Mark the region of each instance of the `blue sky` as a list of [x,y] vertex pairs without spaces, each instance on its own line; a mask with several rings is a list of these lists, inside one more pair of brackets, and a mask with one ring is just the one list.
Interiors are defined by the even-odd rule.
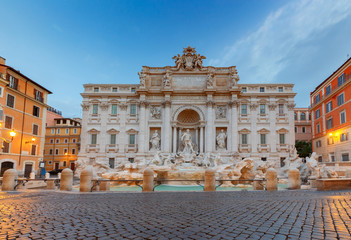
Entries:
[[53,92],[49,97],[48,104],[62,111],[65,117],[81,117],[81,95],[84,83],[139,83],[137,72],[144,66],[159,66],[174,65],[172,57],[190,45],[207,58],[203,65],[225,66],[236,65],[242,83],[294,83],[297,94],[295,100],[298,107],[309,106],[309,93],[322,81],[338,68],[347,58],[347,54],[351,54],[351,0],[299,0],[289,1],[285,0],[191,1],[135,1],[89,0],[81,1],[13,0],[1,2],[0,41],[0,56],[7,58],[7,64],[17,69]]

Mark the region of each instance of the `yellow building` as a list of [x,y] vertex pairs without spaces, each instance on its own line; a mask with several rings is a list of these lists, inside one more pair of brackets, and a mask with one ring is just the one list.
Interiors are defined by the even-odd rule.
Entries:
[[7,65],[5,59],[0,56],[0,147],[0,178],[8,168],[13,168],[19,171],[19,174],[28,177],[30,173],[34,171],[38,174],[39,166],[43,159],[44,140],[46,120],[47,102],[47,96],[52,93],[42,86],[32,80],[19,71]]
[[69,169],[75,170],[75,165],[80,145],[80,138],[81,128],[80,119],[60,118],[56,118],[53,126],[46,126],[45,146],[44,155],[45,167],[46,171],[50,171],[56,169],[71,168]]

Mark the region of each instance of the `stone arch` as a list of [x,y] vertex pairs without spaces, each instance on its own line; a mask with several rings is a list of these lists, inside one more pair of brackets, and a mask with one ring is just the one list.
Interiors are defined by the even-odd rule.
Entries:
[[203,121],[205,120],[205,116],[203,112],[199,107],[195,106],[182,106],[178,108],[173,112],[172,119],[172,121],[178,121],[178,116],[185,110],[191,110],[195,111],[198,115],[200,119],[199,120],[199,121]]
[[3,173],[8,169],[12,169],[10,168],[16,169],[17,165],[16,167],[16,161],[15,161],[11,159],[2,159],[4,160],[0,160],[0,177],[2,177]]

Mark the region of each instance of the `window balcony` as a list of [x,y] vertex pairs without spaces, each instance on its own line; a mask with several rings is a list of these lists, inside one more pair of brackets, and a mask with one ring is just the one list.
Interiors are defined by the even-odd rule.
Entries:
[[262,123],[263,122],[268,122],[269,121],[269,117],[268,114],[260,114],[257,119],[258,121],[258,122]]
[[290,149],[289,144],[277,144],[277,151],[280,151],[278,152],[283,151],[289,152]]
[[126,152],[137,152],[138,150],[138,145],[136,144],[126,144]]
[[251,152],[251,144],[239,144],[239,152]]
[[270,145],[268,144],[258,144],[258,152],[269,152],[270,150]]
[[87,147],[86,151],[89,152],[99,152],[100,146],[99,148],[99,144],[88,144]]
[[106,147],[106,152],[113,152],[117,153],[119,149],[117,144],[107,144]]
[[250,121],[250,116],[246,114],[241,114],[239,118],[239,122],[242,123],[249,123]]

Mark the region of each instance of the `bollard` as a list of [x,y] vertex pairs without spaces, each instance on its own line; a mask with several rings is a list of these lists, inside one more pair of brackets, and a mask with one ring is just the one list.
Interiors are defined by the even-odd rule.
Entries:
[[55,190],[56,188],[55,183],[55,179],[51,179],[46,181],[47,182],[47,186],[46,189],[51,190]]
[[92,190],[93,170],[92,172],[92,169],[89,167],[85,169],[81,172],[80,179],[80,192],[91,192]]
[[351,178],[351,169],[347,169],[345,172],[345,178]]
[[73,179],[73,171],[71,169],[67,168],[66,168],[62,171],[60,185],[60,190],[63,191],[72,191]]
[[215,191],[216,189],[216,184],[215,171],[211,169],[206,169],[205,174],[204,191]]
[[278,189],[277,184],[277,171],[273,168],[269,168],[266,172],[266,190],[269,191],[276,191]]
[[254,181],[253,184],[253,189],[256,190],[264,190],[264,181]]
[[110,181],[101,181],[100,184],[100,191],[110,191]]
[[5,171],[3,175],[2,186],[2,191],[15,191],[16,181],[18,177],[18,174],[16,170],[14,169],[9,169]]
[[45,179],[49,179],[50,177],[50,173],[48,171],[45,175]]
[[35,179],[35,172],[31,172],[29,178],[31,179]]
[[144,170],[143,177],[143,187],[142,191],[145,192],[150,192],[154,191],[154,173],[152,169],[148,168]]
[[288,172],[288,188],[291,189],[299,189],[301,188],[300,171],[297,169],[290,169]]
[[61,179],[61,172],[57,174],[57,178],[60,179]]

